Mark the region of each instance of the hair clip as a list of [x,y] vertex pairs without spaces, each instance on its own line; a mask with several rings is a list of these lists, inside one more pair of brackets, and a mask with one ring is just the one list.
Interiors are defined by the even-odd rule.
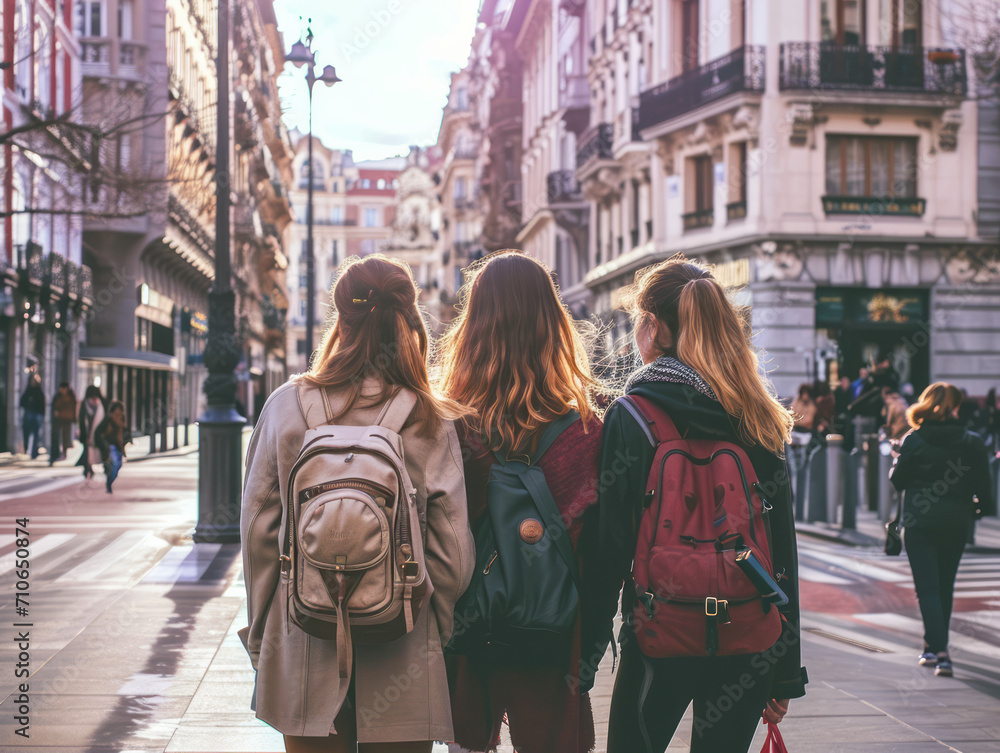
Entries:
[[369,299],[365,298],[365,299],[354,298],[352,299],[353,303],[367,303]]

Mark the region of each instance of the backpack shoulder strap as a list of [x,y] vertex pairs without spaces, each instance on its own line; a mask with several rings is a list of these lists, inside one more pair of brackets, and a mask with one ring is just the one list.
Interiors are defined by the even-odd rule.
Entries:
[[568,413],[549,423],[540,435],[537,447],[531,456],[531,464],[537,463],[545,453],[559,437],[565,431],[580,418],[579,412],[571,409]]
[[386,402],[376,420],[375,424],[399,434],[414,408],[417,401],[416,394],[407,388],[399,388],[395,394]]
[[331,423],[333,415],[332,409],[326,389],[312,384],[302,379],[298,379],[295,389],[300,409],[309,429],[313,429]]
[[648,438],[652,435],[655,440],[654,445],[668,441],[683,439],[669,415],[650,400],[636,395],[625,395],[617,400],[634,416]]

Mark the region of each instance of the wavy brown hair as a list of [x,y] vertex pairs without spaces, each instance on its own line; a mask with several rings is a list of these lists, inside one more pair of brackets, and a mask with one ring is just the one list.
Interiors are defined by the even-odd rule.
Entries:
[[623,305],[636,323],[644,316],[654,316],[667,326],[672,336],[673,346],[662,349],[694,369],[709,383],[725,410],[737,420],[741,437],[750,444],[759,444],[776,455],[782,456],[794,423],[792,413],[779,403],[760,374],[758,358],[751,344],[747,309],[735,306],[708,268],[679,255],[636,273],[636,282],[623,293]]
[[545,266],[516,250],[505,250],[491,255],[473,269],[462,291],[459,314],[443,340],[441,348],[441,381],[443,393],[475,412],[467,420],[472,429],[488,440],[490,449],[521,453],[530,451],[538,431],[546,424],[574,409],[580,412],[585,431],[595,415],[593,398],[601,389],[592,374],[585,340],[562,301]]
[[917,429],[926,421],[944,421],[950,418],[953,411],[960,406],[963,400],[963,396],[959,388],[952,384],[945,382],[938,382],[930,385],[922,392],[918,401],[907,409],[906,414],[907,420],[912,428]]
[[300,377],[313,385],[348,391],[345,406],[333,419],[338,420],[360,402],[364,379],[375,378],[381,383],[381,389],[365,406],[377,405],[392,397],[403,386],[417,394],[416,418],[425,422],[425,433],[433,434],[442,419],[456,419],[469,412],[453,401],[436,395],[430,386],[427,369],[429,340],[426,328],[418,308],[418,289],[408,264],[377,254],[363,258],[353,257],[346,259],[341,266],[331,294],[333,317],[307,372]]

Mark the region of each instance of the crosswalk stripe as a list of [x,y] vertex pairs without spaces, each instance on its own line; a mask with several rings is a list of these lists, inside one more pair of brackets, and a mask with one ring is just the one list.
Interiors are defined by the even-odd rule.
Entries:
[[151,532],[141,530],[137,531],[133,530],[124,532],[109,544],[91,556],[84,562],[55,579],[54,584],[63,584],[74,581],[84,581],[95,578],[103,573],[118,562],[132,553]]
[[[914,638],[917,646],[917,640],[923,637],[925,630],[922,620],[895,613],[863,613],[854,615],[854,619],[881,627],[893,629],[905,634]],[[996,659],[1000,659],[1000,648],[991,644],[969,636],[960,631],[953,628],[950,633],[951,655],[961,661],[964,650]]]
[[811,582],[820,583],[841,585],[853,583],[854,581],[838,576],[827,573],[804,565],[800,565],[799,570],[799,578]]
[[[47,535],[30,543],[29,550],[29,560],[34,562],[36,558],[62,545],[74,538],[78,534],[72,533],[57,533]],[[0,558],[0,576],[14,570],[18,558],[16,550]]]
[[214,558],[221,548],[222,544],[202,544],[196,549],[192,546],[175,547],[162,558],[155,568],[144,577],[141,582],[146,583],[160,583],[191,582],[197,581],[211,565]]

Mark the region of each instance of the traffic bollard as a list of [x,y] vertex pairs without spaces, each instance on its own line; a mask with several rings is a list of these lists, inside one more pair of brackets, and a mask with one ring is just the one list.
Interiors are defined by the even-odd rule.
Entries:
[[862,464],[862,450],[855,447],[846,459],[846,477],[842,525],[843,529],[856,530],[856,517],[860,494],[859,472]]
[[881,521],[889,521],[891,514],[891,509],[894,503],[891,484],[889,477],[893,462],[891,451],[891,445],[887,441],[878,443],[878,509]]
[[824,446],[816,446],[809,455],[808,468],[808,476],[807,521],[812,522],[829,522],[827,516],[827,458]]
[[845,468],[843,447],[844,437],[838,434],[829,434],[826,438],[826,519],[830,524],[837,524],[837,508],[844,500],[844,492]]

